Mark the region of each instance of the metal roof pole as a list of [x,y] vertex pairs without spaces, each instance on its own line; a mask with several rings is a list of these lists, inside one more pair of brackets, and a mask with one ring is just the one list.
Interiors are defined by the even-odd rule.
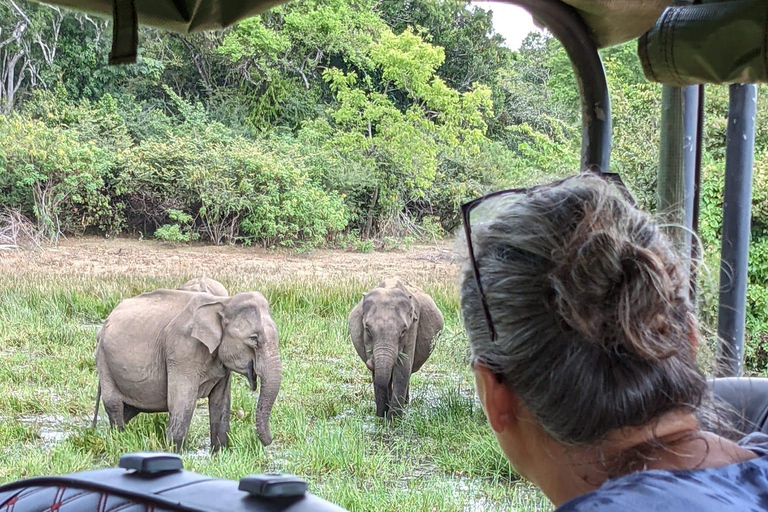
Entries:
[[685,236],[685,255],[690,257],[692,253],[692,232],[694,228],[694,218],[696,194],[696,177],[699,170],[700,160],[697,152],[702,135],[699,131],[700,95],[700,88],[696,86],[683,87],[683,137],[682,150],[683,154],[684,204],[684,212],[683,225],[686,229]]
[[717,361],[717,376],[741,376],[743,363],[746,305],[747,270],[751,212],[752,180],[754,153],[757,88],[755,84],[737,84],[730,86],[730,98],[728,119],[721,258],[720,285],[720,299],[718,313],[718,335],[721,340]]
[[662,103],[659,162],[657,181],[657,211],[671,227],[665,229],[666,233],[678,250],[682,250],[684,243],[681,230],[675,227],[683,224],[684,220],[685,179],[684,175],[683,150],[684,137],[683,130],[683,88],[675,86],[662,85]]
[[[692,206],[692,232],[698,235],[699,229],[700,199],[702,156],[702,143],[704,127],[705,103],[705,86],[702,84],[697,86],[698,106],[698,111],[696,117],[697,131],[696,135],[695,148],[694,176]],[[697,294],[698,264],[701,257],[701,245],[698,240],[692,241],[691,250],[691,260],[690,293],[691,299],[696,305]]]
[[604,69],[594,41],[589,30],[582,19],[574,9],[558,0],[502,0],[508,3],[520,6],[526,9],[554,35],[564,47],[573,66],[580,93],[582,110],[582,131],[581,162],[582,170],[594,164],[604,171],[609,171],[611,140],[611,119],[610,102]]
[[670,225],[665,231],[679,252],[686,258],[691,257],[694,211],[695,183],[697,164],[697,148],[699,140],[698,116],[699,112],[699,90],[698,86],[684,87],[664,85],[662,89],[662,104],[660,152],[657,189],[658,197],[658,211]]

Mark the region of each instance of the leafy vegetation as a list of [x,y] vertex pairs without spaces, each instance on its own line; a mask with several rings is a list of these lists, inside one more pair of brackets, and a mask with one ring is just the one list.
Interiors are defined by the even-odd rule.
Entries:
[[[0,205],[21,208],[55,239],[61,233],[136,233],[181,241],[197,237],[212,242],[312,247],[336,241],[342,233],[356,232],[363,240],[396,236],[427,237],[456,228],[458,205],[469,196],[523,180],[532,167],[527,161],[540,148],[516,147],[499,134],[509,128],[547,144],[538,134],[499,110],[519,110],[504,99],[503,77],[515,56],[492,31],[491,14],[455,1],[355,0],[300,1],[281,6],[220,33],[180,37],[142,28],[142,55],[135,66],[109,68],[97,66],[106,56],[108,32],[103,21],[15,0],[8,5],[2,33],[16,29],[19,37],[6,43],[6,50],[19,54],[18,87],[0,98],[10,115],[0,118],[4,136],[0,149],[6,178],[0,182]],[[405,7],[413,14],[429,12],[435,15],[404,20],[399,14]],[[171,220],[171,210],[185,213],[192,221],[179,224]],[[479,52],[471,58],[461,57],[465,44],[472,44]],[[43,40],[51,62],[39,59]],[[18,136],[30,147],[13,147]],[[34,29],[29,28],[28,14],[34,14]],[[436,30],[443,22],[452,27],[447,31]],[[570,154],[549,143],[550,150]],[[40,149],[56,144],[53,152]]]

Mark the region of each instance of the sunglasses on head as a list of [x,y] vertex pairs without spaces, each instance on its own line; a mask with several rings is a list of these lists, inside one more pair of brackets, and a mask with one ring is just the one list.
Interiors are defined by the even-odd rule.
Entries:
[[515,188],[493,192],[477,198],[461,205],[462,218],[469,257],[480,298],[490,337],[492,342],[497,341],[497,334],[490,314],[490,310],[482,284],[480,273],[475,256],[472,239],[472,229],[471,214],[481,205],[491,200],[497,200],[514,195],[525,195],[540,189],[553,187],[572,180],[587,176],[597,176],[616,186],[626,200],[635,206],[636,202],[625,185],[619,174],[615,173],[604,172],[595,166],[591,166],[586,171],[549,183],[523,188]]

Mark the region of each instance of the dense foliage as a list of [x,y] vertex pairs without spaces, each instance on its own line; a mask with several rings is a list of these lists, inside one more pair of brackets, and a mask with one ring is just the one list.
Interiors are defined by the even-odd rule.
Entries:
[[[492,13],[455,0],[296,0],[221,32],[183,36],[141,28],[141,54],[136,66],[105,67],[110,32],[108,21],[19,0],[0,2],[0,206],[21,209],[51,240],[63,233],[135,234],[182,242],[200,239],[216,243],[304,246],[351,244],[363,251],[393,237],[431,237],[456,230],[458,204],[485,191],[571,173],[578,167],[579,121],[578,94],[566,55],[553,39],[532,33],[518,51],[509,51],[492,28]],[[632,43],[603,51],[613,99],[614,129],[613,169],[622,174],[645,209],[656,209],[655,179],[658,162],[660,87],[645,81]],[[702,314],[711,321],[715,318],[727,101],[727,88],[709,87],[708,93],[701,237],[704,253]],[[768,353],[761,340],[768,339],[768,224],[768,133],[758,133],[750,267],[748,364],[754,369],[768,372]],[[766,101],[760,101],[758,127],[766,117]]]
[[[19,35],[5,44],[6,56],[14,52],[20,57],[3,68],[16,72],[18,86],[0,96],[6,116],[2,120],[1,164],[6,171],[0,183],[0,204],[20,207],[54,238],[61,232],[139,233],[179,242],[200,237],[214,242],[307,245],[354,237],[432,236],[457,226],[457,206],[466,198],[506,183],[516,183],[547,156],[538,145],[561,155],[563,164],[575,163],[569,140],[570,125],[553,119],[534,122],[554,128],[560,138],[553,142],[531,122],[537,115],[519,114],[514,63],[527,64],[502,45],[502,39],[493,33],[490,13],[454,1],[346,0],[301,1],[280,7],[221,33],[182,36],[141,29],[142,55],[135,66],[108,68],[103,65],[108,44],[107,22],[15,0],[4,5],[3,30]],[[26,151],[51,142],[58,144],[54,152]],[[23,136],[31,147],[13,145],[14,138]],[[68,165],[53,165],[62,153]],[[40,59],[43,47],[51,60]]]

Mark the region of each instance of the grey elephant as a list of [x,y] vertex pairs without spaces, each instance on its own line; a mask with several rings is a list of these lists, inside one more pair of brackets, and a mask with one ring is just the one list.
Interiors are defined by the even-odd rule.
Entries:
[[374,390],[377,416],[388,417],[400,415],[409,398],[409,382],[411,374],[419,370],[431,353],[435,336],[442,330],[444,323],[442,314],[431,297],[418,288],[407,284],[397,278],[388,278],[364,295],[362,300],[353,308],[348,319],[349,331],[356,351],[373,374]]
[[256,391],[256,377],[261,379],[261,388],[257,406],[256,427],[259,439],[266,446],[272,442],[269,418],[279,390],[282,376],[277,327],[270,314],[268,301],[258,292],[240,293],[228,298],[205,293],[162,289],[122,301],[109,315],[98,334],[98,345],[95,355],[99,379],[99,392],[112,427],[121,428],[139,412],[170,412],[170,419],[166,437],[177,447],[181,447],[188,430],[198,398],[207,397],[210,417],[211,448],[216,451],[227,444],[230,416],[231,371],[246,376],[252,391]]
[[209,293],[218,296],[229,296],[227,289],[219,282],[213,279],[203,276],[198,278],[192,279],[183,284],[179,289],[188,291]]

